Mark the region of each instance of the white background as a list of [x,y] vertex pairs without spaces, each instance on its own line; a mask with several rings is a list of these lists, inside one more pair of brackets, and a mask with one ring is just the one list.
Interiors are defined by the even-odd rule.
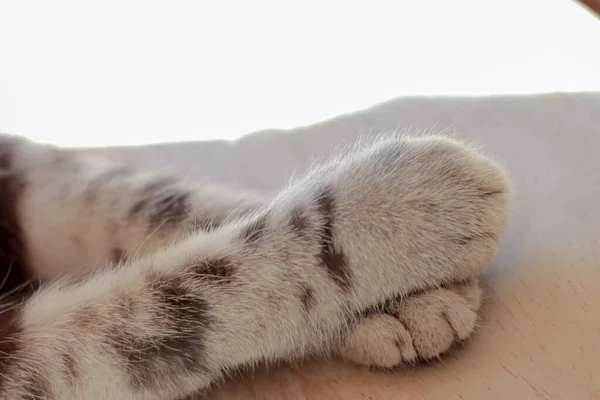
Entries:
[[224,0],[164,1],[0,0],[0,132],[16,133],[44,142],[73,146],[136,144],[183,140],[232,139],[254,130],[269,128],[292,128],[404,95],[532,93],[561,90],[600,90],[600,22],[568,0],[440,1],[391,0],[387,1],[321,0]]

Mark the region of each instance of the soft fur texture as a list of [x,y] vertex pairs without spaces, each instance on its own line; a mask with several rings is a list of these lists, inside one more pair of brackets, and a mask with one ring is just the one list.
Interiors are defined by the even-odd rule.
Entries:
[[231,371],[254,363],[333,354],[355,363],[376,367],[393,367],[413,360],[436,358],[456,342],[468,338],[475,326],[481,295],[477,281],[495,253],[507,220],[508,181],[501,168],[480,154],[451,139],[436,136],[417,138],[386,137],[371,143],[360,143],[294,180],[274,198],[184,183],[169,177],[149,176],[86,156],[3,135],[0,142],[0,266],[3,298],[0,310],[0,399],[148,399],[175,400],[198,393]]

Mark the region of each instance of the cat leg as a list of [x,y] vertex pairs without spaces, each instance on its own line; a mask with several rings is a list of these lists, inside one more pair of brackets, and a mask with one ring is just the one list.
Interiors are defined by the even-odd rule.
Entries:
[[29,282],[49,281],[65,274],[86,274],[93,269],[119,263],[128,258],[148,254],[195,230],[209,230],[248,211],[265,200],[261,197],[250,192],[207,184],[191,183],[169,176],[153,173],[146,173],[86,154],[39,144],[14,136],[0,135],[0,295],[8,293]]
[[317,167],[282,191],[275,199],[244,218],[223,224],[210,232],[198,232],[148,256],[126,262],[120,268],[106,269],[85,280],[76,282],[56,282],[40,290],[22,304],[0,313],[0,399],[48,398],[53,399],[177,399],[211,384],[231,369],[261,361],[285,359],[329,352],[358,313],[396,296],[405,297],[420,290],[464,281],[482,274],[495,252],[507,219],[507,181],[501,169],[487,159],[450,140],[437,137],[414,139],[389,139],[358,148]]

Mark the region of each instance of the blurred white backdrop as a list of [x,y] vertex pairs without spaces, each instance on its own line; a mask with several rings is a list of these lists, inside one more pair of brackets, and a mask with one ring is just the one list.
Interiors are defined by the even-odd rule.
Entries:
[[1,0],[0,5],[0,132],[16,133],[44,142],[73,146],[119,145],[220,138],[232,139],[254,130],[269,128],[289,128],[310,123],[397,97],[411,95],[469,95],[563,91],[600,90],[600,23],[575,4],[565,0],[444,1],[383,0],[307,0],[291,2],[278,0],[162,1],[105,0],[100,2],[73,0]]

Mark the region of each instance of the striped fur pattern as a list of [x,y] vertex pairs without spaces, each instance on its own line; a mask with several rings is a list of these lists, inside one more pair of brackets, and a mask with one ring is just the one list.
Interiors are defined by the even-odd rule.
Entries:
[[0,272],[3,293],[0,308],[0,399],[145,399],[176,400],[198,393],[233,370],[258,363],[295,359],[309,355],[336,355],[354,363],[376,367],[392,367],[419,359],[437,358],[454,343],[470,336],[475,326],[481,293],[477,280],[494,255],[507,221],[508,180],[501,168],[487,158],[453,140],[436,136],[417,138],[388,137],[355,146],[314,167],[271,198],[186,183],[171,178],[148,175],[98,159],[28,142],[17,137],[1,136],[0,141]]

